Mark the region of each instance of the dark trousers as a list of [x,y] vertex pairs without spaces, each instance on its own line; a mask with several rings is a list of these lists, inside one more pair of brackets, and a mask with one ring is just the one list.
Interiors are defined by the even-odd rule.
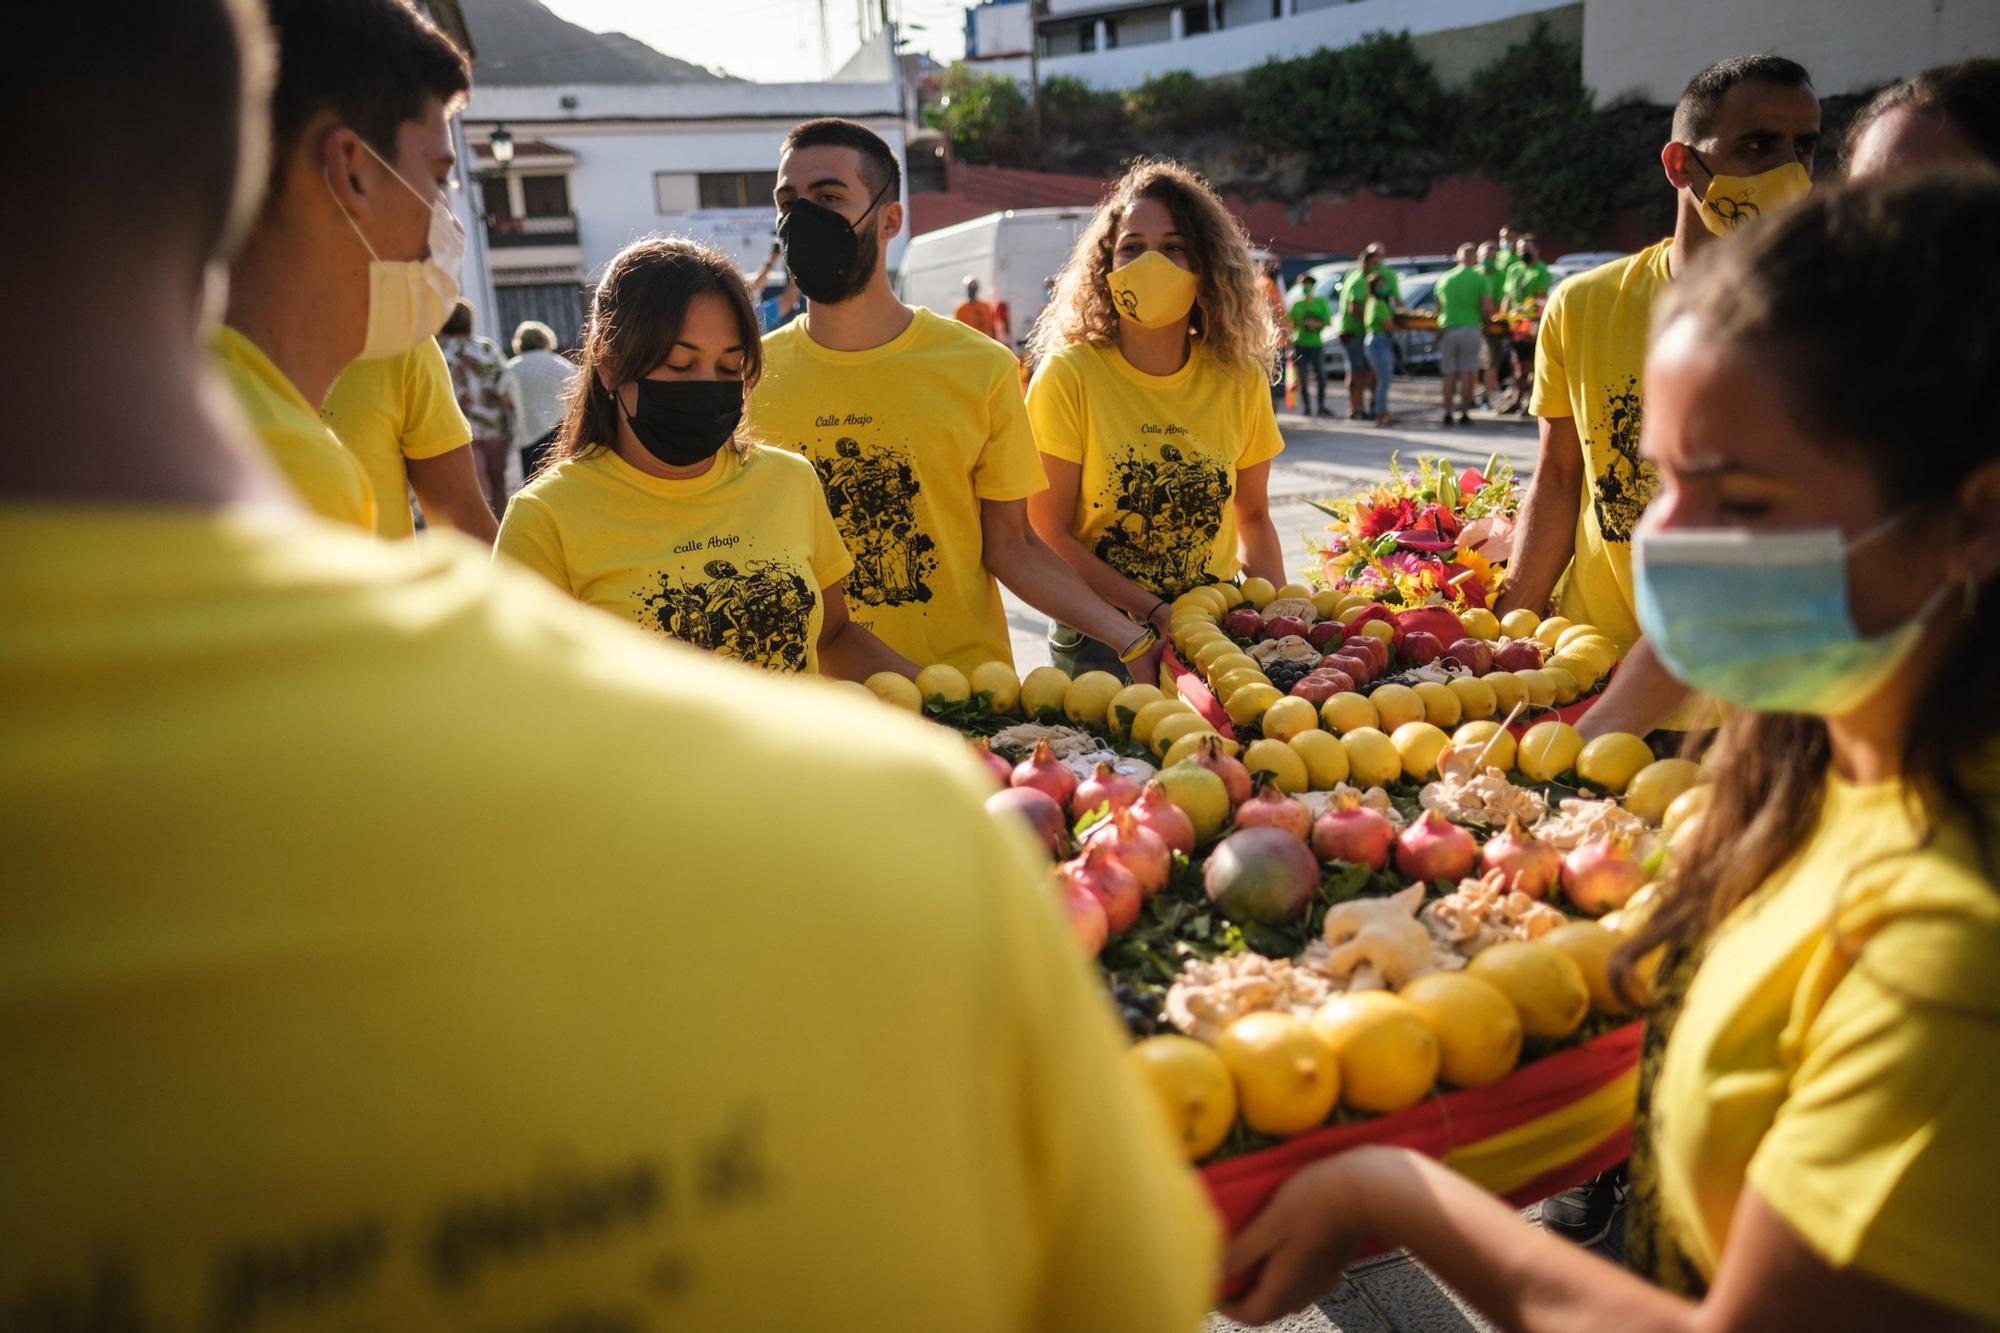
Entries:
[[536,440],[522,447],[520,451],[522,460],[523,482],[532,481],[543,466],[546,454],[561,427],[555,427]]
[[[1295,345],[1291,351],[1298,374],[1300,412],[1309,413],[1315,409],[1324,410],[1326,379],[1323,346],[1304,347]],[[1314,387],[1311,392],[1308,388],[1308,376]]]

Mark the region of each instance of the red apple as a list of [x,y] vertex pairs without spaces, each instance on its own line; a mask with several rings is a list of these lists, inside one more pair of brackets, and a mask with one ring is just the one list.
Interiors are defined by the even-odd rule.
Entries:
[[1306,636],[1308,642],[1316,649],[1328,651],[1341,645],[1344,638],[1344,631],[1337,621],[1325,620],[1313,624],[1308,630]]
[[1351,688],[1351,681],[1343,674],[1335,673],[1329,676],[1309,676],[1299,681],[1290,691],[1291,696],[1305,699],[1317,706],[1339,693]]
[[1471,671],[1476,676],[1483,676],[1493,668],[1493,650],[1486,642],[1467,636],[1454,642],[1445,649],[1445,656]]
[[1269,637],[1274,640],[1290,636],[1304,637],[1309,627],[1302,619],[1290,616],[1281,616],[1266,621],[1264,627]]
[[1371,677],[1385,672],[1389,669],[1390,655],[1389,643],[1379,638],[1364,634],[1349,637],[1343,645],[1343,650],[1351,652],[1357,649],[1372,663]]
[[1354,680],[1365,683],[1371,680],[1378,674],[1372,661],[1346,651],[1323,659],[1322,666],[1342,672]]
[[1239,638],[1252,640],[1256,639],[1264,624],[1263,617],[1255,608],[1241,607],[1229,612],[1223,620],[1223,626],[1227,632]]
[[1443,655],[1444,647],[1435,635],[1424,631],[1411,631],[1403,636],[1400,651],[1405,660],[1416,666],[1428,665]]
[[[1325,670],[1313,673],[1300,682],[1300,684],[1315,683],[1329,684],[1333,687],[1329,693],[1314,701],[1323,702],[1323,697],[1331,697],[1332,694],[1357,691],[1358,687],[1354,678],[1346,672],[1338,670]],[[1296,687],[1292,693],[1300,693]]]
[[1533,640],[1517,639],[1502,644],[1493,652],[1493,664],[1498,669],[1511,672],[1539,668],[1543,661],[1541,646]]

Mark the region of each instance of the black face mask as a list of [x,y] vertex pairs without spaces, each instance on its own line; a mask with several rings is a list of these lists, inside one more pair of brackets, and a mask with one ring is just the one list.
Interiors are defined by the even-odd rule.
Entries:
[[737,380],[667,380],[643,379],[637,380],[637,412],[626,414],[620,399],[618,405],[638,441],[659,461],[673,467],[691,467],[712,458],[736,431],[743,413],[743,384]]
[[787,273],[811,302],[834,305],[859,293],[873,275],[878,251],[872,228],[865,247],[856,230],[869,217],[889,188],[886,182],[857,221],[850,225],[840,213],[802,198],[795,199],[783,209],[777,224],[777,236],[784,253]]

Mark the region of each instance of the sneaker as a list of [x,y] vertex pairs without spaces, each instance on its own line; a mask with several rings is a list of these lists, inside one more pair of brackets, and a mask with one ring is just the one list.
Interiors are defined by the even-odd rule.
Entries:
[[1445,427],[1452,427],[1455,423],[1455,418],[1447,411],[1442,418],[1441,425]]
[[1462,410],[1457,417],[1457,421],[1459,425],[1471,425],[1470,413]]
[[1625,1166],[1621,1165],[1582,1184],[1558,1194],[1542,1202],[1540,1215],[1543,1228],[1581,1246],[1595,1246],[1608,1235],[1615,1220],[1624,1208],[1629,1192],[1629,1183]]

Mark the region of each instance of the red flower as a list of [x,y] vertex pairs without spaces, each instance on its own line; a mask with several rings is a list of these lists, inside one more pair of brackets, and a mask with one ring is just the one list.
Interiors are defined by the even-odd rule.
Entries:
[[1418,520],[1418,511],[1412,498],[1402,497],[1394,501],[1360,508],[1355,516],[1360,540],[1371,541],[1386,533],[1411,526]]
[[1487,480],[1477,468],[1468,468],[1460,476],[1458,480],[1458,488],[1462,496],[1471,496],[1486,486]]

